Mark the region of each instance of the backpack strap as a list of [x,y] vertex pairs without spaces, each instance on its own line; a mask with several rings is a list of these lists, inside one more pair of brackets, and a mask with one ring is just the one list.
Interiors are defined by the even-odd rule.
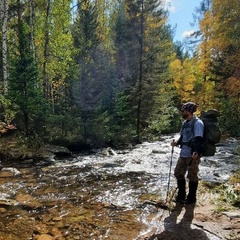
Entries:
[[[195,118],[191,124],[191,125],[187,127],[191,128],[191,130],[193,134],[193,139],[194,137],[194,128],[196,121],[197,123],[198,118]],[[181,140],[181,146],[184,145],[189,146],[187,147],[192,147],[192,142],[191,141],[187,142],[182,142]],[[184,124],[183,127],[184,129],[186,126],[186,124]]]
[[195,124],[198,120],[199,118],[196,117],[193,121],[191,125],[191,129],[194,137],[194,130]]

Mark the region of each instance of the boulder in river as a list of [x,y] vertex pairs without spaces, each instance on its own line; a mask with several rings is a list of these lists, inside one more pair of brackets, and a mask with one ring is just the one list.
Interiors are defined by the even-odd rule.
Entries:
[[72,156],[72,154],[66,147],[54,145],[47,145],[42,149],[44,150],[54,154],[55,155],[59,158],[68,157]]
[[2,170],[0,172],[0,177],[13,177],[22,175],[22,174],[18,169],[10,167],[6,168],[2,168]]

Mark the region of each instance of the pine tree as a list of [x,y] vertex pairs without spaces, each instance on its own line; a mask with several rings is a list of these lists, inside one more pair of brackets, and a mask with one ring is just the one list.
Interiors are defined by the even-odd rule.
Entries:
[[80,108],[80,112],[82,123],[82,135],[85,141],[86,142],[91,134],[92,124],[91,126],[94,111],[97,109],[97,105],[100,97],[100,91],[101,87],[95,82],[95,78],[97,74],[95,62],[96,58],[96,51],[99,44],[100,40],[97,34],[97,30],[98,26],[96,12],[94,7],[90,0],[83,0],[78,2],[78,9],[76,21],[75,21],[73,30],[74,44],[77,51],[75,58],[79,72],[77,73],[78,79],[74,85],[73,93],[76,100],[77,104]]
[[148,131],[161,131],[160,126],[156,127],[156,122],[158,121],[159,115],[162,111],[160,106],[162,106],[162,110],[168,108],[168,104],[160,104],[165,99],[164,92],[168,90],[170,78],[168,66],[172,53],[172,47],[170,30],[166,25],[166,13],[161,7],[159,1],[152,0],[150,1],[139,0],[137,1],[125,1],[125,4],[119,6],[117,22],[118,29],[116,33],[115,45],[117,50],[117,63],[119,66],[118,71],[121,81],[125,87],[124,91],[128,98],[129,104],[131,108],[129,119],[135,119],[135,128],[136,140],[140,141]]
[[18,106],[21,114],[18,125],[21,130],[21,121],[23,124],[23,129],[27,137],[29,137],[29,134],[35,132],[35,121],[39,121],[41,115],[43,99],[41,94],[41,90],[38,86],[38,71],[37,66],[32,49],[31,50],[30,33],[29,28],[26,22],[22,18],[20,5],[18,5],[18,21],[17,30],[18,42],[16,54],[11,62],[10,80],[9,97],[12,103]]

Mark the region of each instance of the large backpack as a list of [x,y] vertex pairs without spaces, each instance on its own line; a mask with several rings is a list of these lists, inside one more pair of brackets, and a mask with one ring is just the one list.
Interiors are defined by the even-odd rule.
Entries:
[[218,119],[219,113],[217,110],[213,109],[201,113],[200,118],[203,121],[204,125],[203,144],[203,156],[214,156],[216,151],[216,146],[215,144],[219,142],[221,138],[221,134],[222,134],[218,124]]

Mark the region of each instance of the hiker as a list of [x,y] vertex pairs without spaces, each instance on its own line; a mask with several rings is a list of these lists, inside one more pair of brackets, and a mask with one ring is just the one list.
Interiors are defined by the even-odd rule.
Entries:
[[[174,174],[177,180],[178,194],[176,200],[177,203],[185,204],[189,204],[196,203],[196,194],[198,186],[198,175],[200,159],[202,152],[204,126],[203,122],[194,115],[194,112],[196,112],[198,105],[193,102],[187,102],[182,106],[181,111],[182,116],[185,120],[182,125],[180,133],[180,137],[177,141],[173,141],[171,144],[172,147],[180,145],[181,149],[179,158],[175,168]],[[186,199],[186,181],[185,177],[187,171],[187,177],[189,180],[189,192]]]

